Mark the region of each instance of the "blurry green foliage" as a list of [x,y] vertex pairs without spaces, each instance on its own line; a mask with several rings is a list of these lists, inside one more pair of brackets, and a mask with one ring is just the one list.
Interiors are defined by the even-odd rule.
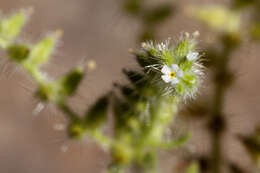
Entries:
[[200,20],[207,24],[212,28],[219,31],[226,32],[232,32],[230,33],[238,32],[240,28],[241,21],[240,18],[241,14],[238,11],[229,9],[224,6],[216,5],[207,5],[209,6],[195,7],[187,10],[191,10],[192,15],[193,15]]
[[258,23],[256,23],[251,26],[251,33],[252,37],[258,40],[260,40],[260,22]]
[[[223,107],[225,103],[225,96],[229,89],[235,81],[235,73],[230,69],[229,65],[233,52],[237,50],[243,44],[245,40],[244,36],[252,36],[253,39],[258,40],[258,25],[260,17],[259,8],[260,1],[256,0],[233,0],[230,8],[222,5],[213,5],[195,6],[187,9],[190,14],[200,21],[206,24],[214,31],[218,34],[214,44],[205,48],[204,65],[207,66],[213,75],[212,80],[214,91],[213,95],[209,96],[201,96],[202,100],[206,100],[209,102],[205,104],[196,104],[195,107],[187,108],[183,113],[192,115],[197,114],[201,114],[210,116],[208,125],[212,138],[212,151],[206,156],[206,160],[202,163],[210,163],[203,172],[221,173],[221,168],[227,167],[226,162],[228,163],[230,172],[238,173],[245,172],[239,166],[233,163],[229,164],[229,161],[224,159],[222,154],[222,134],[227,128],[226,116]],[[244,22],[243,14],[248,10],[250,15],[248,22]],[[252,145],[249,139],[243,138],[244,143]],[[205,119],[209,117],[200,116]]]
[[[247,34],[256,40],[259,40],[260,26],[259,28],[260,14],[259,12],[260,8],[260,1],[256,0],[232,0],[232,6],[228,8],[228,7],[221,5],[206,5],[197,7],[193,7],[186,10],[198,19],[202,21],[208,25],[214,30],[222,32],[227,32],[243,34]],[[243,14],[247,11],[250,11],[250,16],[248,22],[244,22]]]
[[176,7],[172,5],[167,3],[154,6],[148,6],[147,3],[149,1],[143,0],[122,0],[122,6],[124,11],[128,14],[137,19],[142,25],[142,30],[138,37],[140,42],[141,41],[154,40],[156,37],[156,33],[158,27],[159,29],[159,25],[172,15]]
[[191,163],[186,172],[187,173],[199,173],[199,166],[196,162],[192,162],[194,163]]
[[257,0],[233,0],[233,5],[236,9],[245,8],[249,6],[254,5],[255,2],[256,4]]
[[241,136],[239,137],[242,142],[250,154],[251,157],[255,162],[258,166],[260,169],[260,129],[258,128],[253,134],[246,136]]

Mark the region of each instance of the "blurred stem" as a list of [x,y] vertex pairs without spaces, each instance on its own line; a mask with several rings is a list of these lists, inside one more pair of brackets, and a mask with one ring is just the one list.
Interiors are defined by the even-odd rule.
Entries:
[[71,121],[75,121],[79,120],[79,119],[76,113],[74,113],[68,105],[63,101],[57,101],[56,103],[58,106],[64,113],[69,119]]
[[21,64],[23,68],[27,71],[34,80],[40,85],[48,82],[44,75],[40,72],[38,68],[33,67],[33,65],[27,62],[25,62]]
[[[229,56],[232,50],[232,48],[224,44],[224,48],[222,56],[223,57],[218,60],[216,68],[215,93],[214,99],[213,104],[214,102],[214,107],[212,113],[212,117],[210,125],[210,127],[212,131],[212,158],[211,162],[212,170],[213,173],[221,173],[222,157],[221,145],[222,135],[223,132],[225,127],[225,120],[222,111],[223,111],[224,99],[225,94],[227,90],[226,78],[227,79],[228,78],[228,74],[229,70],[228,71]],[[222,80],[224,80],[224,84],[223,82]]]
[[[25,62],[22,65],[24,68],[36,82],[37,82],[38,86],[48,83],[48,79],[42,73],[38,68],[34,68],[32,64]],[[58,100],[54,101],[56,105],[60,108],[69,119],[69,120],[74,121],[79,120],[78,115],[74,112],[72,110],[65,102],[65,98],[64,100]]]
[[215,93],[216,92],[215,102],[216,108],[212,118],[212,126],[217,126],[212,128],[214,128],[212,132],[212,146],[213,144],[212,153],[212,163],[213,173],[220,173],[221,171],[221,157],[222,159],[221,152],[221,131],[218,126],[218,121],[223,118],[221,114],[221,113],[223,102],[224,91],[220,85],[217,85],[216,89]]

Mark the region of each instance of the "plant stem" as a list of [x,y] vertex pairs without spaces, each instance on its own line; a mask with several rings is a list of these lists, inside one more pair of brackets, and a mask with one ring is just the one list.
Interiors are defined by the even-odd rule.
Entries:
[[222,150],[221,152],[222,145],[221,147],[222,134],[225,129],[225,118],[223,114],[224,97],[228,87],[227,88],[227,83],[229,79],[229,71],[228,66],[229,60],[229,56],[232,50],[233,49],[229,47],[225,45],[224,44],[224,49],[221,58],[219,59],[218,60],[216,68],[215,81],[216,86],[215,90],[215,94],[213,104],[214,102],[214,107],[212,111],[212,116],[210,124],[210,126],[212,134],[212,152],[211,150],[212,157],[211,164],[213,173],[221,173],[222,157]]
[[70,121],[74,121],[79,120],[78,115],[71,110],[71,109],[65,102],[61,101],[56,103],[58,106],[64,113],[69,119]]

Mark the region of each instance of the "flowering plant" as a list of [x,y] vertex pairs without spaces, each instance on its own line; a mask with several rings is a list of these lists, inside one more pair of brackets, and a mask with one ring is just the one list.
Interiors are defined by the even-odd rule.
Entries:
[[[156,172],[156,151],[159,149],[167,149],[179,146],[187,140],[189,135],[186,134],[178,138],[170,139],[165,140],[164,136],[166,131],[176,115],[178,106],[182,101],[195,96],[203,74],[200,62],[200,56],[196,49],[196,37],[199,32],[195,32],[191,37],[187,32],[182,36],[175,46],[170,46],[170,39],[163,43],[157,44],[150,42],[142,44],[142,48],[134,53],[142,71],[128,70],[124,70],[124,74],[126,75],[130,82],[129,84],[116,84],[118,89],[113,90],[101,97],[82,115],[76,114],[67,103],[67,98],[74,94],[83,78],[85,73],[84,66],[77,67],[67,74],[55,80],[49,78],[47,74],[43,73],[40,68],[44,64],[48,61],[54,49],[58,39],[61,35],[61,31],[50,34],[34,45],[30,45],[23,43],[16,43],[15,40],[26,21],[30,13],[25,10],[14,14],[0,21],[0,47],[7,51],[10,60],[17,63],[21,67],[29,73],[31,77],[35,80],[38,88],[35,92],[36,97],[43,103],[50,103],[54,104],[63,111],[69,122],[68,133],[71,138],[80,139],[86,134],[93,138],[106,149],[110,152],[112,161],[108,168],[107,172],[112,173],[122,173],[131,165],[146,172]],[[114,131],[112,136],[104,134],[102,127],[106,121],[109,107],[112,107],[112,112],[114,116],[114,120],[113,127]],[[196,166],[192,166],[191,170],[197,169]]]

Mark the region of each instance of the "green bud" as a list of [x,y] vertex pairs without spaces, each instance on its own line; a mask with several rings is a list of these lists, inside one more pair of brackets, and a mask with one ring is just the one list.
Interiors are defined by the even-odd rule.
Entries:
[[[178,62],[180,62],[184,61],[185,56],[190,52],[193,51],[195,51],[195,41],[192,39],[186,39],[179,41],[179,42],[175,48],[174,48],[173,52],[175,57]],[[169,65],[173,63],[177,63],[170,59],[167,59],[167,65]]]
[[85,118],[85,122],[87,127],[90,128],[96,128],[100,126],[105,120],[107,115],[109,100],[108,101],[108,96],[104,96],[100,98],[99,98],[95,104],[90,107],[89,111],[86,113]]
[[182,81],[187,88],[187,89],[192,88],[194,88],[192,87],[197,85],[195,85],[197,80],[196,81],[196,76],[194,75],[189,74],[185,74],[183,78],[182,77]]
[[25,45],[21,45],[15,44],[8,47],[8,52],[10,59],[19,63],[27,59],[30,51],[28,47]]
[[60,81],[61,88],[63,88],[63,94],[67,96],[67,95],[71,95],[74,94],[83,78],[83,69],[81,68],[77,68],[72,71],[73,72],[68,73],[65,77],[63,77]]
[[119,143],[117,145],[112,148],[112,155],[115,163],[120,165],[124,165],[129,163],[131,161],[133,153],[130,147],[127,146],[127,144],[123,144]]
[[54,83],[47,83],[45,84],[41,84],[38,89],[36,93],[36,96],[42,100],[40,101],[46,102],[51,100],[55,100],[55,99],[57,95],[56,92],[57,94],[55,87],[54,88]]

